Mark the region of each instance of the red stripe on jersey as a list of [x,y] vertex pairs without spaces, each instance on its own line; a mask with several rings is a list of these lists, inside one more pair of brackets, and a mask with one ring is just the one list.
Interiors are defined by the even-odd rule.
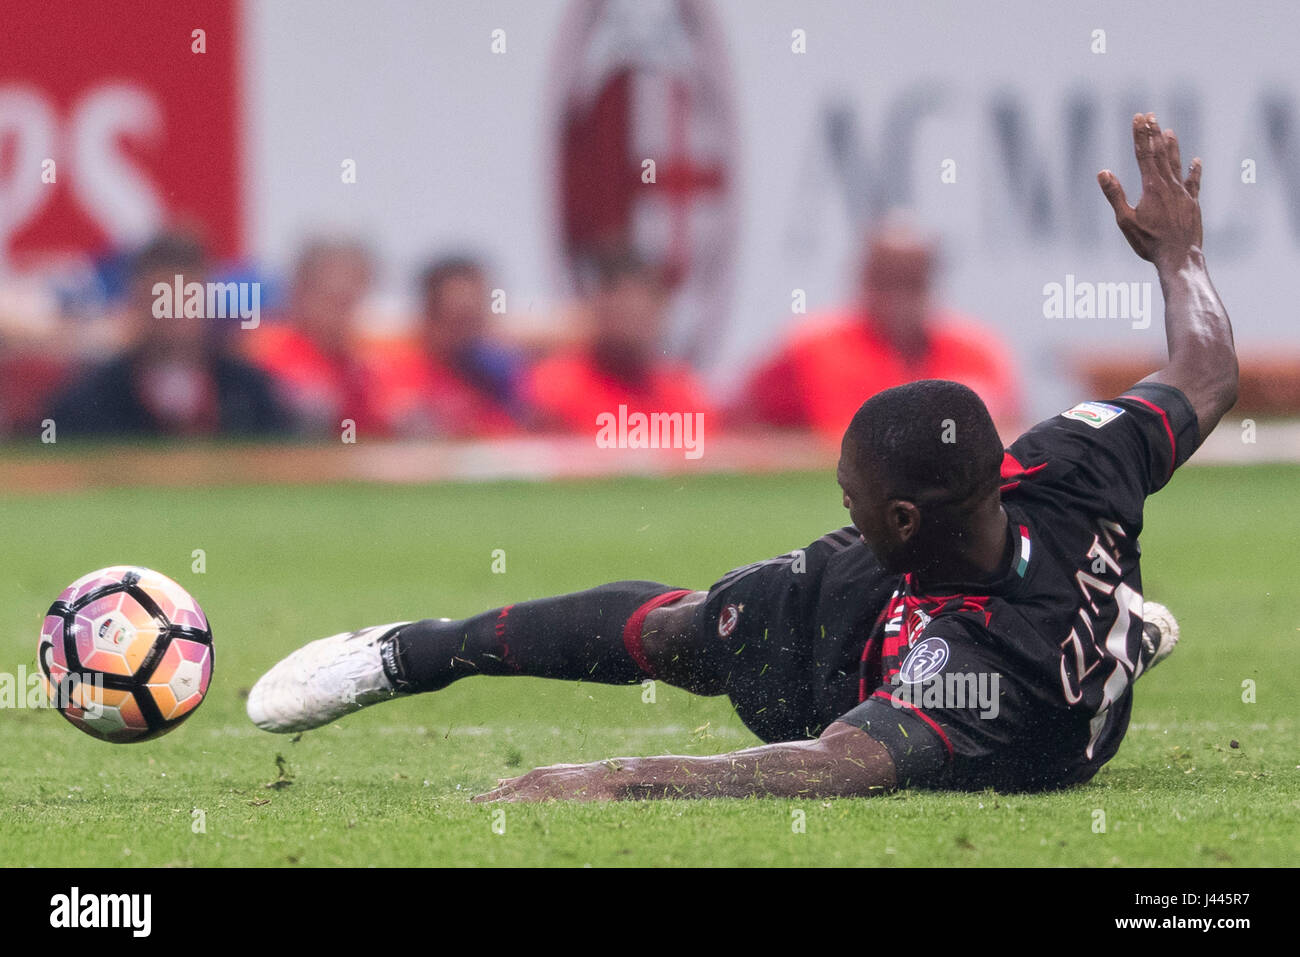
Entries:
[[945,595],[938,595],[926,593],[914,599],[918,607],[927,607],[934,610],[948,611],[952,609],[938,607],[958,599],[962,599],[962,606],[957,610],[982,610],[992,598],[987,595],[972,595],[964,593],[956,593]]
[[914,705],[909,702],[896,698],[891,694],[883,690],[877,690],[872,697],[882,697],[896,704],[910,709],[936,733],[943,743],[947,751],[950,760],[953,756],[953,747],[947,736],[935,721]]
[[882,679],[881,671],[882,665],[876,638],[871,636],[867,641],[860,661],[859,702],[865,701],[872,683],[877,685],[881,683]]
[[1021,480],[1031,476],[1046,467],[1047,462],[1028,468],[1023,465],[1009,452],[1004,451],[1004,458],[1001,465],[1000,474],[1005,483],[1000,487],[1000,491],[1009,491],[1019,485]]
[[520,669],[517,663],[511,659],[510,646],[505,637],[506,621],[510,612],[515,607],[511,604],[503,607],[500,611],[494,626],[494,633],[500,644],[502,661],[518,673]]
[[1168,416],[1165,410],[1151,402],[1141,397],[1132,395],[1125,395],[1120,398],[1138,402],[1160,415],[1171,449],[1171,461],[1169,473],[1166,477],[1166,481],[1172,476],[1177,458],[1177,452],[1175,439]]
[[642,671],[650,677],[655,677],[655,672],[644,652],[642,633],[644,622],[649,613],[659,607],[691,593],[690,589],[678,589],[655,596],[637,609],[628,620],[623,631],[623,641],[628,654]]
[[887,658],[894,658],[899,657],[901,650],[908,645],[906,635],[901,631],[896,635],[888,635],[884,637],[882,649],[882,657]]
[[1004,457],[1001,466],[1001,477],[1005,479],[1009,479],[1024,472],[1024,466],[1008,451],[1004,451]]

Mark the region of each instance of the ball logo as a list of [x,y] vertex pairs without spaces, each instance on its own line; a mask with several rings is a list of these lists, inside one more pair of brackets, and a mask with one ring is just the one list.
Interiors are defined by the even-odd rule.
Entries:
[[930,636],[913,647],[900,668],[899,676],[902,683],[913,684],[922,682],[941,672],[949,657],[949,647],[944,639]]
[[98,629],[98,637],[101,643],[107,640],[116,646],[120,646],[129,636],[129,628],[123,623],[115,621],[111,616],[103,620]]
[[734,604],[726,605],[719,617],[718,626],[718,633],[720,637],[725,638],[729,637],[734,631],[738,623],[740,608]]

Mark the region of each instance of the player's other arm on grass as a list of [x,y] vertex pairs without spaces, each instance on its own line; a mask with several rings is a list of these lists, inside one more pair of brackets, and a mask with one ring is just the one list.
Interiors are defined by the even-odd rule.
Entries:
[[882,745],[865,732],[847,723],[833,722],[819,739],[765,745],[720,755],[700,757],[670,756],[613,759],[589,764],[559,765],[536,769],[520,777],[504,781],[495,790],[476,797],[475,801],[537,802],[551,799],[572,800],[667,799],[766,796],[814,798],[864,796],[882,793],[895,787],[895,770],[889,754]]
[[1178,143],[1172,130],[1161,131],[1153,113],[1133,117],[1133,133],[1136,156],[1142,180],[1142,192],[1137,208],[1129,206],[1122,186],[1110,169],[1099,172],[1098,182],[1114,210],[1119,227],[1137,254],[1156,265],[1165,304],[1165,320],[1169,359],[1165,367],[1144,380],[1172,385],[1186,396],[1196,414],[1202,440],[1237,400],[1238,368],[1230,322],[1224,306],[1208,276],[1202,248],[1202,225],[1199,198],[1201,160],[1194,159],[1184,180]]

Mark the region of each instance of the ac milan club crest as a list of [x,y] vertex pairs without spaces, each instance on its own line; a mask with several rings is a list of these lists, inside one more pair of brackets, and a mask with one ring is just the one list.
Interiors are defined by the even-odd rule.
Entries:
[[741,607],[734,604],[728,604],[723,609],[719,617],[717,629],[720,637],[727,638],[734,632],[737,626]]
[[[557,61],[560,84],[558,127],[559,214],[566,271],[575,288],[586,288],[595,256],[612,251],[631,250],[662,268],[672,291],[670,347],[688,360],[702,361],[706,348],[720,338],[716,325],[727,312],[736,236],[735,126],[726,55],[708,0],[574,0],[562,29]],[[653,161],[653,182],[648,182],[648,161]]]

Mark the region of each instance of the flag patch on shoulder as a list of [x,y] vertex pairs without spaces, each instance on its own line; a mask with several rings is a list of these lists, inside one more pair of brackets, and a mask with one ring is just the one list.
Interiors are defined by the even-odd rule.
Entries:
[[1096,429],[1100,428],[1123,413],[1125,409],[1106,403],[1089,401],[1081,403],[1061,413],[1063,417],[1079,420]]

